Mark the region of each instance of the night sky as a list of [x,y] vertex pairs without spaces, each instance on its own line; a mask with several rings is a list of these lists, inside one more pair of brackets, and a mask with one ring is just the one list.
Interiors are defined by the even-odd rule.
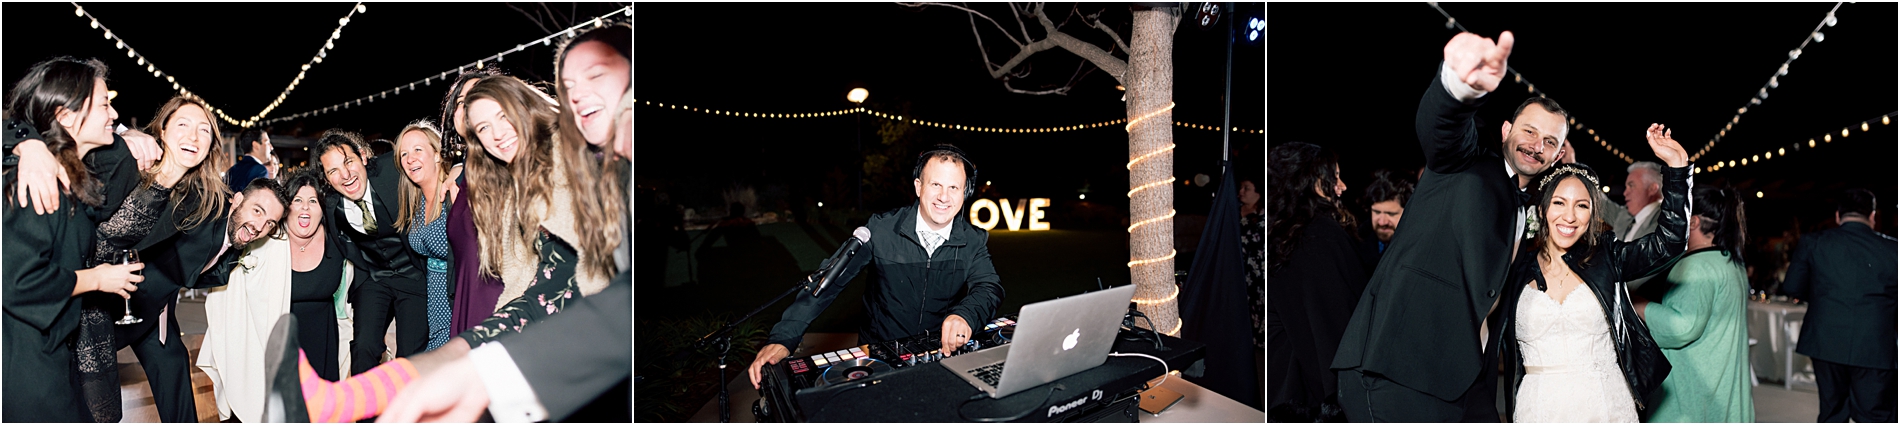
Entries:
[[[273,101],[323,45],[355,3],[81,3],[88,13],[183,86],[240,121],[251,116]],[[622,7],[627,3],[548,3],[545,11],[536,3],[516,4],[523,10],[541,14],[547,31],[523,14],[502,3],[370,3],[346,25],[322,63],[314,64],[303,80],[267,119],[308,111],[373,94],[446,71],[492,55]],[[82,17],[76,17],[71,3],[6,3],[2,9],[12,24],[4,28],[6,47],[0,67],[9,88],[36,62],[60,55],[102,59],[111,69],[108,86],[120,93],[113,103],[128,126],[134,116],[142,127],[162,103],[176,93],[163,77],[154,77]],[[372,102],[307,119],[270,126],[271,134],[306,133],[312,136],[333,126],[388,137],[412,119],[435,118],[448,84],[439,81]],[[554,46],[534,44],[494,65],[528,81],[552,81]]]
[[[1037,127],[1096,123],[1126,117],[1114,79],[1098,70],[1084,76],[1067,96],[1012,94],[985,72],[967,14],[947,7],[909,8],[889,3],[829,4],[722,4],[716,7],[671,3],[636,5],[635,80],[637,100],[743,112],[786,113],[819,112],[852,108],[845,95],[854,86],[869,89],[868,108],[943,123],[999,127]],[[867,116],[782,119],[732,117],[636,105],[636,185],[665,188],[674,200],[690,207],[722,206],[720,193],[732,184],[748,185],[791,206],[829,200],[827,206],[856,201],[848,192],[860,157],[854,128],[863,130],[863,152],[884,151],[878,132],[884,122]],[[867,182],[900,194],[865,201],[865,210],[880,211],[912,202],[909,171],[915,154],[933,143],[954,143],[968,152],[997,196],[1077,200],[1086,185],[1089,201],[1126,209],[1128,139],[1120,125],[1071,132],[1030,134],[983,133],[920,127],[901,143],[901,176]],[[1223,34],[1183,22],[1174,39],[1175,121],[1212,125],[1221,123]],[[1233,124],[1244,129],[1261,129],[1264,122],[1263,43],[1247,44],[1244,33],[1235,48]],[[1185,180],[1201,173],[1219,179],[1220,132],[1176,127],[1175,175]],[[1076,74],[1079,56],[1053,49],[1032,57],[1029,77],[1014,83],[1018,88],[1039,90],[1061,86]],[[1102,19],[1128,38],[1130,12],[1125,4],[1080,4],[1062,31],[1101,46],[1113,44],[1103,32],[1080,23],[1080,16],[1102,12]],[[1264,176],[1263,134],[1234,133],[1233,149],[1246,149],[1240,171]],[[994,62],[1001,63],[1016,50],[993,25],[977,19]],[[1177,186],[1177,209],[1206,211],[1208,188]],[[1006,6],[987,4],[975,7],[1023,38]],[[1048,14],[1067,15],[1072,4],[1050,4]],[[1244,5],[1240,16],[1260,16],[1262,4]],[[1030,33],[1040,40],[1044,33],[1030,20]]]
[[[1896,126],[1881,125],[1879,117],[1897,110],[1896,7],[1891,3],[1842,4],[1837,26],[1821,28],[1826,41],[1809,44],[1761,105],[1747,105],[1792,51],[1821,22],[1834,3],[1767,4],[1475,3],[1441,5],[1468,29],[1489,38],[1511,29],[1517,41],[1508,63],[1612,145],[1636,160],[1655,160],[1641,134],[1651,122],[1673,127],[1675,136],[1692,154],[1710,140],[1745,105],[1750,110],[1699,164],[1741,159],[1786,147],[1788,156],[1696,176],[1698,184],[1727,183],[1766,198],[1748,200],[1752,236],[1777,234],[1799,215],[1805,228],[1832,221],[1832,198],[1848,186],[1870,188],[1881,198],[1881,231],[1891,234],[1896,172]],[[1268,72],[1270,142],[1311,141],[1343,151],[1344,172],[1354,197],[1376,167],[1415,169],[1424,164],[1412,123],[1419,99],[1442,58],[1443,46],[1456,32],[1445,28],[1446,18],[1424,3],[1330,4],[1274,4],[1270,6],[1268,51],[1275,66]],[[1621,202],[1625,161],[1612,155],[1585,132],[1573,129],[1569,138],[1582,159],[1614,183],[1611,199]],[[1481,130],[1495,144],[1500,124],[1529,93],[1509,76],[1480,112]],[[1871,119],[1872,133],[1861,133],[1858,123]],[[1821,145],[1807,149],[1809,137]],[[1838,132],[1852,126],[1847,139]],[[1831,131],[1832,144],[1820,139]]]

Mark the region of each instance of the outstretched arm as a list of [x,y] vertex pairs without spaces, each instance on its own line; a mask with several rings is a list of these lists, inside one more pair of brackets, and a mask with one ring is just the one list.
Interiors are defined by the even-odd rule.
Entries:
[[1478,129],[1472,119],[1481,103],[1481,97],[1498,87],[1506,68],[1506,62],[1514,42],[1512,34],[1505,31],[1497,42],[1469,33],[1461,33],[1448,42],[1444,49],[1444,63],[1421,99],[1415,120],[1416,130],[1429,169],[1446,174],[1464,168],[1481,153],[1477,140]]
[[1652,124],[1646,135],[1649,144],[1656,155],[1665,162],[1667,168],[1663,170],[1662,203],[1659,209],[1658,223],[1655,231],[1627,244],[1611,243],[1617,257],[1622,263],[1622,280],[1630,280],[1648,275],[1671,258],[1681,254],[1686,248],[1687,217],[1689,213],[1688,197],[1692,183],[1686,151],[1671,137],[1672,131],[1659,124]]

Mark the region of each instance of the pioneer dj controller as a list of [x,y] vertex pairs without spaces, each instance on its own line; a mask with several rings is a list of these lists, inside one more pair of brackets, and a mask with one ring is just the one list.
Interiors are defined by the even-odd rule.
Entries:
[[1015,329],[1016,315],[1008,315],[989,322],[974,334],[967,343],[950,353],[942,353],[941,330],[931,330],[925,333],[895,340],[861,345],[845,349],[803,356],[789,357],[774,367],[763,368],[762,400],[754,412],[761,417],[774,417],[784,421],[802,420],[804,413],[792,411],[795,405],[818,405],[841,392],[862,387],[860,381],[873,380],[901,370],[938,361],[947,357],[1007,344]]

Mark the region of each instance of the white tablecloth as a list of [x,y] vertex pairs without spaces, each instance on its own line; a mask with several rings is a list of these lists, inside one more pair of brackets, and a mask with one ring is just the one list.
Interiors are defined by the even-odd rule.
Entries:
[[1808,307],[1785,302],[1761,301],[1747,301],[1749,336],[1757,342],[1750,350],[1751,367],[1759,380],[1781,382],[1786,389],[1798,384],[1809,386],[1814,384],[1811,362],[1807,356],[1794,353],[1794,348],[1799,338],[1800,329]]

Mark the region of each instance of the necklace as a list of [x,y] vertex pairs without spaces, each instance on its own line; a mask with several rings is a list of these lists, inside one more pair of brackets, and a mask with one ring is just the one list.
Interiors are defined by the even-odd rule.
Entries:
[[317,239],[313,237],[310,241],[306,243],[301,247],[299,248],[299,252],[305,252],[310,245],[314,244]]

